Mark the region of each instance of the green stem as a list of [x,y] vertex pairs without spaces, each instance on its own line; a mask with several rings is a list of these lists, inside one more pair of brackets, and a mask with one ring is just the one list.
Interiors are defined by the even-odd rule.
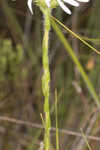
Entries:
[[45,100],[44,99],[44,104],[45,120],[45,133],[44,142],[45,150],[49,150],[50,148],[50,126],[51,128],[50,121],[50,117],[49,102],[49,96],[50,86],[49,88],[50,78],[49,64],[48,49],[49,36],[50,26],[50,12],[47,8],[47,10],[45,10],[44,17],[44,32],[42,50],[43,48],[43,59],[42,57],[43,65],[43,71],[44,71],[42,79],[42,88]]

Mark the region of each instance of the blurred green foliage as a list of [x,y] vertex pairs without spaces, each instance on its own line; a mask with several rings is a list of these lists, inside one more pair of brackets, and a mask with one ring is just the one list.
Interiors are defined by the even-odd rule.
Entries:
[[0,82],[3,82],[9,80],[13,80],[13,81],[17,79],[19,75],[19,74],[23,74],[24,76],[23,72],[24,73],[21,68],[21,63],[22,65],[24,60],[23,49],[22,47],[19,43],[15,48],[12,44],[11,40],[6,39],[2,39],[1,41],[0,39]]

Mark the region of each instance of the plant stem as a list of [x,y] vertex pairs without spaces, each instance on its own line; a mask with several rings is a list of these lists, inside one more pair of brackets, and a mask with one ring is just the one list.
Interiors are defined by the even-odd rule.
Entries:
[[42,88],[44,96],[44,104],[45,120],[45,129],[44,144],[45,150],[49,150],[50,148],[50,127],[51,127],[50,123],[51,125],[50,120],[50,116],[49,103],[49,99],[50,85],[49,87],[50,79],[49,63],[48,50],[49,37],[50,25],[50,12],[47,8],[47,10],[45,10],[44,17],[44,30],[43,43],[42,47],[43,53],[43,59],[42,57],[43,65],[43,71],[44,71],[42,79]]

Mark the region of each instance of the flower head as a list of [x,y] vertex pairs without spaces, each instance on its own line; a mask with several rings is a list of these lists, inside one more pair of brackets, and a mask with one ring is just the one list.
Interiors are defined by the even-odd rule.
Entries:
[[[79,2],[88,2],[91,0],[55,0],[58,4],[66,13],[70,15],[71,14],[71,10],[63,3],[66,3],[72,6],[78,7],[79,6]],[[33,15],[32,6],[32,0],[28,0],[27,4],[28,4],[29,9]],[[51,7],[51,1],[53,0],[44,0],[45,3],[48,8]]]

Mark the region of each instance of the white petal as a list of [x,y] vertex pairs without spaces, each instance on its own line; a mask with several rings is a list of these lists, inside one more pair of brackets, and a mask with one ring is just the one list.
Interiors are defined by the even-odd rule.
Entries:
[[76,1],[83,2],[89,2],[91,0],[78,0]]
[[74,0],[62,0],[65,2],[73,6],[74,6],[78,7],[79,5],[79,3]]
[[49,7],[50,7],[50,0],[45,0],[46,5]]
[[69,8],[65,6],[63,2],[61,0],[57,0],[57,1],[62,9],[68,14],[71,15],[71,12]]
[[29,9],[32,14],[33,14],[32,5],[32,0],[28,0],[27,3]]

